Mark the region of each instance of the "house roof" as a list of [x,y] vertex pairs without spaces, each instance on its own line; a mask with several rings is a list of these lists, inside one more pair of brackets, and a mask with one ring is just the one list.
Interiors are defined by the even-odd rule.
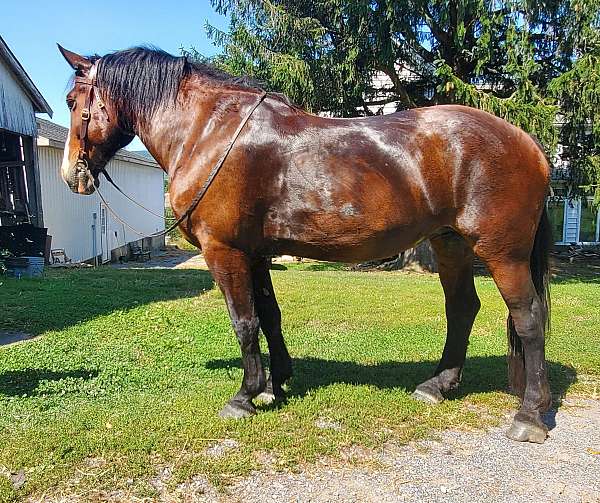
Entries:
[[34,111],[40,113],[45,113],[52,117],[53,111],[33,82],[27,73],[16,58],[4,40],[0,37],[0,56],[14,74],[17,80],[34,105]]
[[[59,125],[53,122],[37,117],[38,131],[38,146],[48,146],[63,149],[69,132],[68,128]],[[159,168],[158,163],[151,157],[149,153],[145,154],[138,152],[129,151],[121,148],[114,156],[119,159],[156,168]]]
[[147,151],[149,150],[137,150],[135,151],[131,151],[133,152],[147,158],[152,159],[153,159],[152,155]]

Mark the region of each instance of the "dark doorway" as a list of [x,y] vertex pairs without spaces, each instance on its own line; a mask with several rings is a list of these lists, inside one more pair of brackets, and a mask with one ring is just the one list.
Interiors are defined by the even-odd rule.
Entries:
[[25,223],[32,223],[37,226],[37,208],[35,194],[31,194],[31,189],[35,190],[34,180],[29,178],[34,177],[34,170],[28,168],[33,167],[32,142],[31,138],[0,129],[0,225],[4,226]]

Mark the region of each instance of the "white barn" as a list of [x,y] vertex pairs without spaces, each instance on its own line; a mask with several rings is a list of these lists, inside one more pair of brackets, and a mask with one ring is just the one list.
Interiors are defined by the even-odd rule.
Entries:
[[[44,212],[44,223],[52,240],[51,249],[63,249],[68,257],[74,261],[86,261],[97,257],[103,262],[115,260],[128,253],[128,245],[134,242],[145,250],[164,245],[164,237],[147,237],[164,229],[164,219],[153,215],[129,201],[102,177],[100,189],[111,208],[106,208],[96,193],[88,197],[72,193],[60,176],[60,170],[68,129],[46,120],[38,118],[37,151],[38,155],[42,205]],[[158,215],[164,215],[164,173],[154,160],[141,154],[121,149],[105,168],[125,193]],[[122,223],[111,213],[111,209],[127,224]]]

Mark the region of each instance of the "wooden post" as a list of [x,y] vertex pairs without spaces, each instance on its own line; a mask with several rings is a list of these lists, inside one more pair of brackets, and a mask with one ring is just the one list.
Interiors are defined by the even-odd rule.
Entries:
[[32,223],[37,227],[44,227],[40,177],[37,153],[37,146],[35,138],[28,136],[22,136],[23,141],[23,145],[25,168],[27,175],[27,188],[29,196],[29,208],[32,215]]

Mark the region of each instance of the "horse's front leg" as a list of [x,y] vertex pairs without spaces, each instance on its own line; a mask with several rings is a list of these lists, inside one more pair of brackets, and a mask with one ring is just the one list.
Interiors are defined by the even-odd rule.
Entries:
[[225,406],[220,413],[221,418],[238,418],[247,417],[257,412],[251,400],[265,390],[266,380],[261,360],[258,336],[259,328],[259,319],[255,309],[250,260],[243,252],[220,244],[211,244],[203,248],[205,259],[214,278],[225,297],[232,324],[240,345],[244,373],[242,385],[239,391]]
[[292,362],[282,334],[281,325],[281,313],[276,298],[270,275],[270,269],[271,259],[258,259],[254,264],[252,272],[253,276],[254,296],[261,327],[268,344],[270,356],[270,375],[264,392],[258,398],[268,403],[286,399],[282,386],[292,375]]

